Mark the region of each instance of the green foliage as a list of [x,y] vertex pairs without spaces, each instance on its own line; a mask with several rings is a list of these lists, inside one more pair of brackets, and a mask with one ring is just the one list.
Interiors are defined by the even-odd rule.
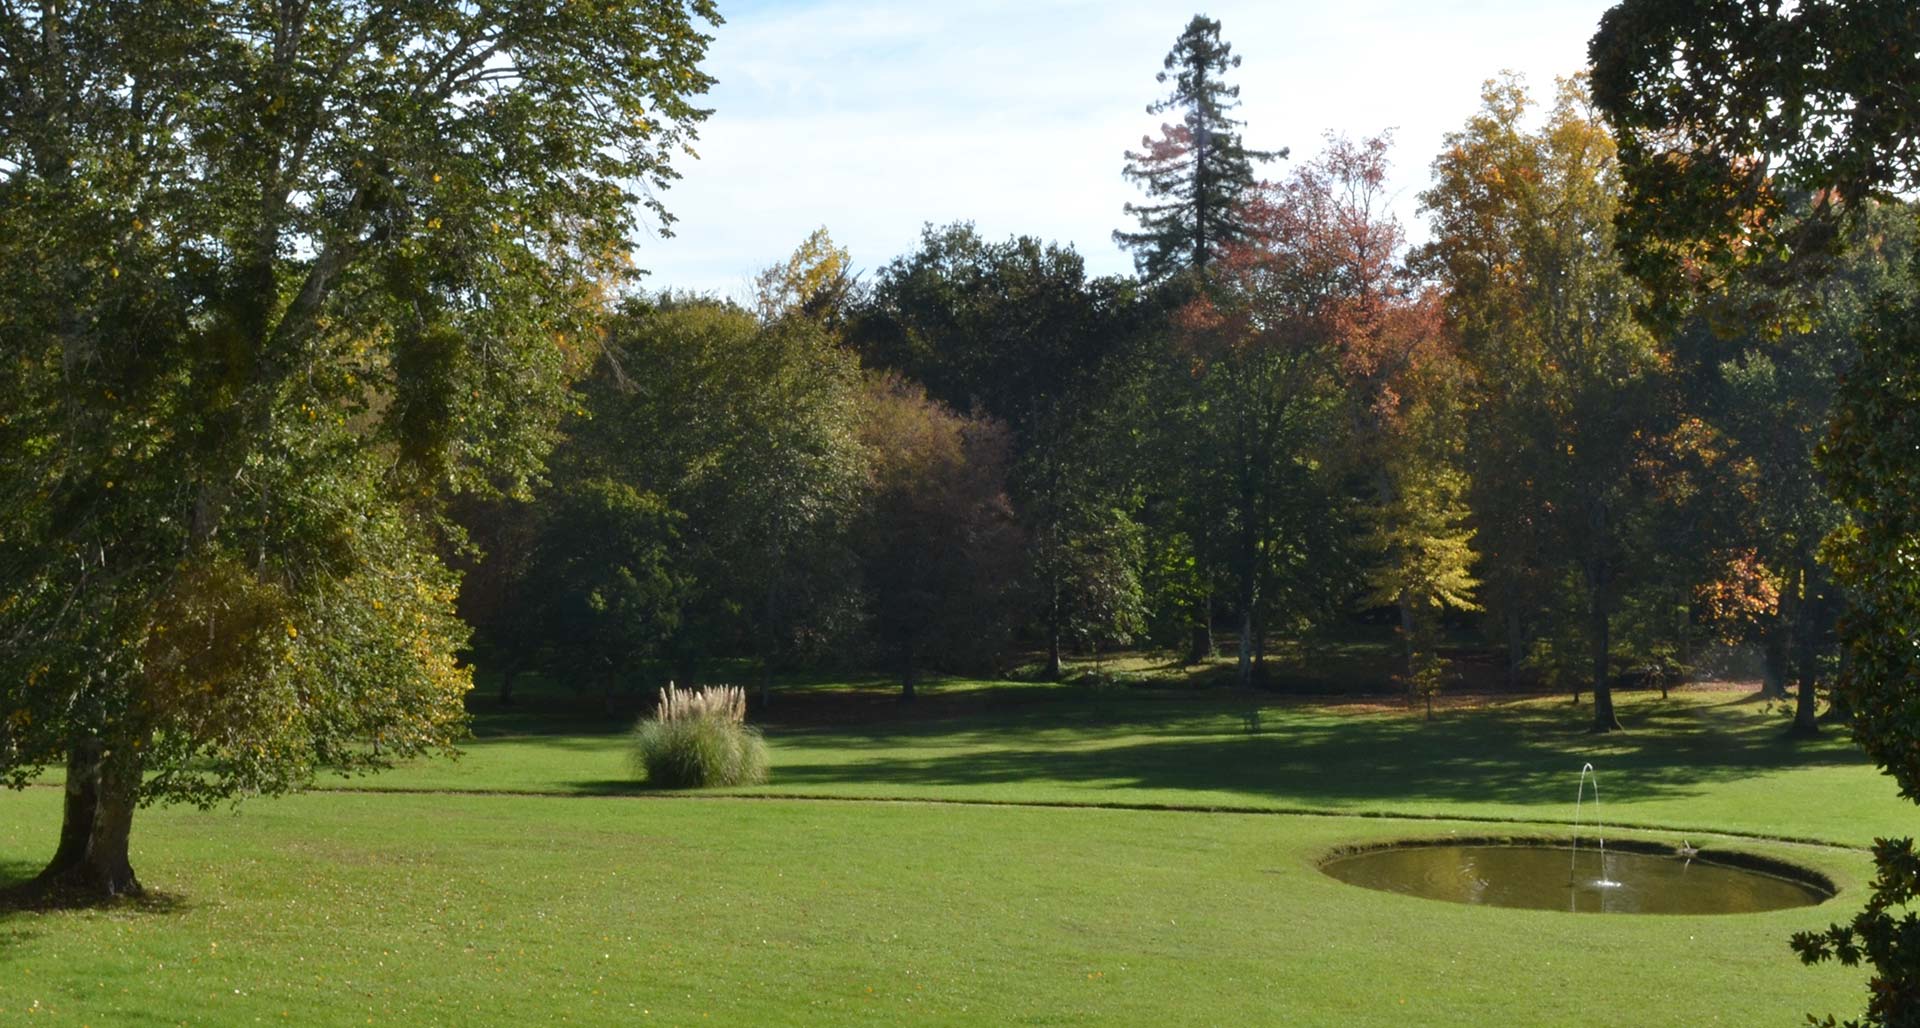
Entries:
[[755,276],[753,287],[755,312],[763,322],[771,323],[787,317],[804,317],[832,326],[844,321],[853,302],[857,281],[848,251],[834,243],[826,228],[822,227],[810,234],[784,262],[767,267]]
[[1473,596],[1480,583],[1469,572],[1476,555],[1471,545],[1474,531],[1465,524],[1469,513],[1461,498],[1466,488],[1465,476],[1445,465],[1408,468],[1394,478],[1392,498],[1368,511],[1370,525],[1363,545],[1386,558],[1373,566],[1365,578],[1369,590],[1364,603],[1385,606],[1403,602],[1432,610],[1479,611]]
[[[865,455],[855,437],[858,380],[856,364],[819,322],[802,316],[763,322],[744,311],[714,302],[669,300],[656,305],[632,304],[612,320],[604,358],[582,387],[585,414],[553,457],[557,496],[605,481],[650,497],[674,529],[639,566],[657,564],[679,586],[646,616],[605,639],[605,659],[624,670],[664,649],[681,656],[748,651],[770,665],[810,654],[851,631],[853,560],[845,538],[865,473]],[[620,552],[603,549],[613,540],[598,523],[561,510],[546,519],[548,538],[598,574]],[[575,630],[573,613],[553,607],[558,632]]]
[[955,410],[979,409],[1005,423],[1013,435],[1008,489],[1027,534],[1031,570],[1024,583],[1037,602],[1050,649],[1056,658],[1063,636],[1110,641],[1130,637],[1140,604],[1134,522],[1138,451],[1137,405],[1144,321],[1131,286],[1111,280],[1089,281],[1077,252],[1024,237],[989,244],[965,223],[924,231],[918,250],[884,267],[848,335],[870,366],[889,368],[925,384],[930,394]]
[[1920,307],[1892,304],[1877,312],[1869,331],[1874,344],[1864,350],[1860,363],[1846,379],[1821,463],[1835,496],[1847,507],[1854,523],[1829,538],[1827,554],[1837,578],[1850,589],[1851,607],[1844,624],[1850,662],[1838,688],[1855,715],[1855,735],[1868,754],[1894,778],[1903,796],[1920,803],[1920,700],[1911,685],[1920,675],[1920,511],[1913,502],[1920,473],[1914,455],[1920,451]]
[[1620,204],[1620,183],[1613,143],[1591,109],[1581,80],[1563,81],[1544,125],[1530,132],[1523,123],[1532,102],[1522,82],[1512,76],[1487,83],[1481,109],[1434,162],[1435,184],[1421,196],[1435,228],[1423,261],[1448,289],[1446,305],[1477,384],[1468,448],[1475,519],[1489,603],[1515,619],[1561,623],[1573,610],[1584,608],[1596,731],[1616,729],[1608,683],[1610,613],[1642,565],[1631,551],[1647,509],[1656,499],[1657,444],[1671,432],[1676,408],[1667,395],[1669,356],[1633,316],[1639,293],[1614,248],[1613,221]]
[[[1920,1008],[1920,965],[1915,964],[1913,939],[1920,934],[1920,915],[1907,908],[1920,896],[1920,855],[1915,855],[1912,838],[1876,839],[1872,851],[1877,872],[1866,907],[1846,924],[1834,924],[1823,932],[1797,932],[1790,942],[1805,963],[1814,964],[1831,959],[1850,967],[1866,963],[1876,970],[1869,986],[1870,999],[1864,1020],[1844,1021],[1846,1028],[1869,1026],[1902,1026],[1912,1024],[1912,1011]],[[1839,1024],[1831,1014],[1821,1020],[1809,1015],[1808,1023],[1825,1028],[1836,1028]]]
[[540,506],[536,544],[524,578],[514,616],[539,627],[549,667],[583,682],[612,683],[652,656],[679,626],[687,595],[695,586],[678,561],[686,519],[657,496],[607,478],[563,479]]
[[1212,287],[1174,316],[1177,377],[1172,383],[1166,441],[1177,449],[1185,533],[1232,575],[1242,644],[1240,681],[1250,684],[1264,626],[1351,598],[1353,541],[1340,494],[1348,468],[1342,456],[1367,434],[1355,416],[1356,380],[1405,354],[1374,319],[1396,303],[1379,294],[1392,272],[1365,259],[1370,239],[1355,238],[1376,231],[1378,210],[1351,198],[1379,184],[1376,147],[1361,153],[1337,138],[1327,152],[1253,198],[1248,207],[1253,229],[1249,242],[1228,249],[1214,267]]
[[919,672],[927,665],[962,670],[996,658],[1012,626],[1022,618],[1016,605],[1017,567],[1024,543],[1005,490],[1009,440],[1005,427],[987,418],[961,416],[930,400],[919,387],[894,376],[879,376],[867,383],[859,438],[869,454],[871,480],[854,532],[872,636],[884,662],[901,673],[906,695],[912,696]]
[[1239,86],[1227,86],[1223,76],[1242,62],[1220,38],[1220,22],[1196,14],[1166,57],[1156,82],[1173,82],[1168,96],[1146,107],[1149,114],[1181,111],[1181,123],[1163,125],[1160,138],[1143,138],[1141,152],[1128,151],[1124,177],[1143,186],[1152,203],[1127,204],[1124,211],[1142,224],[1138,232],[1115,231],[1114,242],[1135,251],[1136,266],[1144,280],[1159,282],[1186,268],[1201,272],[1226,248],[1247,241],[1251,230],[1241,203],[1256,187],[1253,163],[1286,157],[1287,149],[1270,152],[1247,149],[1231,112],[1239,106]]
[[[1857,200],[1891,199],[1920,180],[1913,142],[1920,119],[1920,98],[1909,85],[1920,45],[1920,9],[1902,0],[1830,0],[1800,4],[1750,3],[1733,0],[1626,0],[1608,11],[1590,45],[1595,95],[1620,140],[1627,198],[1619,224],[1634,273],[1650,286],[1653,312],[1672,321],[1701,300],[1736,328],[1792,316],[1803,307],[1770,302],[1791,297],[1721,288],[1745,280],[1777,285],[1825,276],[1839,237],[1839,221]],[[1792,212],[1797,194],[1812,193],[1811,211]]]
[[1125,646],[1144,628],[1144,607],[1138,571],[1142,558],[1142,534],[1139,526],[1119,510],[1090,511],[1083,521],[1071,525],[1067,533],[1070,541],[1063,549],[1058,577],[1065,602],[1064,631],[1088,647]]
[[[1697,300],[1692,283],[1799,284],[1820,279],[1848,240],[1836,222],[1871,217],[1870,198],[1891,199],[1920,185],[1913,149],[1920,98],[1911,88],[1920,60],[1920,8],[1890,0],[1838,0],[1798,6],[1703,1],[1675,4],[1628,0],[1609,12],[1591,46],[1600,101],[1621,134],[1631,200],[1622,225],[1638,274],[1664,292],[1656,312],[1670,316]],[[1873,318],[1859,333],[1860,361],[1841,386],[1821,467],[1853,521],[1828,536],[1826,556],[1853,605],[1841,626],[1849,658],[1836,693],[1853,710],[1855,737],[1909,799],[1920,800],[1920,715],[1908,694],[1920,661],[1912,642],[1920,628],[1920,584],[1912,497],[1920,494],[1915,402],[1920,396],[1919,330],[1910,300],[1882,294]],[[1876,972],[1864,1025],[1909,1025],[1920,1019],[1920,948],[1911,914],[1895,927],[1887,912],[1913,897],[1911,844],[1883,843],[1874,895],[1856,923],[1795,940],[1804,959],[1868,960]],[[1789,218],[1786,199],[1797,192],[1812,195],[1811,215]],[[1765,327],[1778,327],[1778,313],[1763,308],[1739,313]]]
[[452,613],[453,580],[438,562],[440,494],[450,490],[517,491],[538,471],[605,290],[629,274],[626,242],[669,181],[700,120],[707,1],[541,6],[425,3],[38,5],[0,12],[0,212],[0,449],[12,456],[0,470],[0,709],[15,728],[0,751],[0,772],[17,785],[33,767],[68,756],[71,782],[100,785],[100,804],[73,807],[90,887],[137,888],[123,854],[134,800],[212,800],[297,786],[317,764],[367,766],[447,745],[459,733],[468,674],[452,657],[465,635]]

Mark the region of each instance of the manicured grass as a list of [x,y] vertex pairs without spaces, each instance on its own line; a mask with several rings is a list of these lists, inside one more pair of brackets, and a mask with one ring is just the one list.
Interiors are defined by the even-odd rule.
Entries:
[[[1327,848],[1356,840],[1479,831],[1484,826],[1333,818],[889,804],[333,794],[255,804],[242,816],[168,811],[142,819],[142,871],[179,897],[160,909],[10,917],[0,938],[7,977],[0,1018],[40,1009],[69,1024],[308,1024],[957,1023],[1577,1025],[1793,1023],[1805,1010],[1848,1009],[1861,990],[1854,973],[1795,967],[1783,941],[1792,930],[1823,923],[1845,906],[1716,918],[1600,917],[1462,907],[1360,890],[1324,878],[1313,863]],[[42,789],[0,802],[5,853],[38,852],[58,797]],[[1867,868],[1859,853],[1773,845],[1746,846],[1816,866],[1854,887]]]
[[[1232,808],[1560,822],[1568,819],[1582,763],[1593,762],[1600,777],[1603,817],[1616,823],[1687,829],[1705,827],[1756,835],[1868,845],[1877,834],[1920,834],[1920,815],[1836,728],[1811,743],[1785,739],[1783,717],[1741,689],[1683,689],[1664,702],[1654,693],[1625,693],[1617,699],[1626,734],[1586,735],[1587,715],[1562,699],[1529,700],[1448,712],[1432,723],[1407,714],[1265,701],[1259,734],[1249,734],[1243,714],[1255,701],[1224,696],[1090,695],[1059,687],[1020,686],[1014,703],[947,718],[908,713],[857,725],[768,725],[773,773],[767,786],[738,790],[754,794]],[[428,761],[384,776],[322,785],[380,789],[460,789],[603,794],[635,790],[626,761],[624,722],[551,722],[529,716],[486,716],[460,762]]]
[[[771,723],[772,789],[815,799],[671,798],[631,787],[623,723],[485,716],[467,757],[230,811],[147,810],[136,823],[135,864],[159,901],[98,911],[0,914],[0,1023],[126,1025],[1005,1023],[1404,1025],[1794,1024],[1808,1011],[1857,1011],[1865,995],[1860,971],[1799,967],[1786,936],[1852,914],[1871,866],[1860,849],[1713,837],[1714,829],[1858,843],[1920,827],[1913,810],[1838,738],[1805,748],[1778,741],[1779,720],[1732,692],[1628,699],[1629,736],[1590,739],[1563,700],[1451,713],[1431,726],[1406,715],[1270,705],[1259,736],[1246,733],[1240,700],[1033,689],[1010,707],[969,701],[948,717],[939,703],[856,727]],[[1674,827],[1639,835],[1776,856],[1823,871],[1844,891],[1822,907],[1729,917],[1595,917],[1457,906],[1347,887],[1318,873],[1316,860],[1338,845],[1412,837],[1563,832],[1580,762],[1600,767],[1607,819]],[[26,876],[51,847],[60,794],[45,788],[0,796],[0,879]],[[1420,815],[1433,820],[1084,807],[1112,802]],[[1070,808],[913,802],[916,798],[1082,805]],[[1533,820],[1520,826],[1448,818]]]

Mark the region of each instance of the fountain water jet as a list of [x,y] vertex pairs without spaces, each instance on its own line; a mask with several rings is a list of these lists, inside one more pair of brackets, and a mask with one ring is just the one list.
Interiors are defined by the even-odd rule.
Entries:
[[1582,768],[1580,780],[1576,795],[1576,808],[1572,828],[1572,856],[1570,861],[1569,882],[1570,887],[1578,886],[1577,860],[1582,803],[1587,790],[1587,783],[1591,778],[1595,810],[1594,826],[1599,845],[1600,878],[1591,884],[1600,889],[1616,888],[1620,885],[1608,876],[1603,821],[1600,810],[1597,775],[1591,763],[1585,763]]

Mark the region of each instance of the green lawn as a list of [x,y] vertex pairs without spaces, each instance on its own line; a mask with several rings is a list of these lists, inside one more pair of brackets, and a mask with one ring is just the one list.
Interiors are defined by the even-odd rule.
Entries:
[[[1254,701],[1223,694],[1087,694],[1059,687],[1010,687],[1013,699],[970,714],[981,704],[960,702],[942,717],[937,687],[926,712],[898,713],[895,701],[853,707],[869,720],[856,726],[772,723],[767,731],[775,768],[769,785],[734,791],[758,795],[896,798],[1239,809],[1558,822],[1569,820],[1582,763],[1598,768],[1604,817],[1615,823],[1868,845],[1876,834],[1920,834],[1920,809],[1903,801],[1837,728],[1813,744],[1784,739],[1785,717],[1740,690],[1677,691],[1665,702],[1652,693],[1626,693],[1617,699],[1626,733],[1597,737],[1585,734],[1586,716],[1562,699],[1520,701],[1446,713],[1432,723],[1400,712],[1354,713],[1350,707],[1265,703],[1260,734],[1249,734],[1244,715]],[[459,762],[431,761],[379,777],[322,783],[330,788],[528,791],[591,795],[633,792],[623,723],[486,715]],[[805,696],[775,701],[775,713],[807,710]],[[980,688],[968,683],[953,690],[965,702]]]
[[[1858,971],[1800,967],[1784,944],[1788,933],[1851,915],[1871,866],[1857,847],[1875,834],[1920,830],[1914,810],[1839,740],[1798,748],[1775,740],[1780,721],[1732,692],[1632,700],[1622,708],[1630,735],[1593,741],[1563,700],[1449,714],[1431,725],[1400,715],[1270,706],[1260,735],[1249,735],[1233,699],[1022,690],[1010,708],[987,701],[939,705],[850,728],[774,723],[772,794],[1082,805],[1067,807],[649,796],[626,784],[623,738],[603,725],[485,716],[467,757],[230,811],[150,810],[136,823],[136,866],[161,898],[140,908],[0,917],[0,1023],[149,1024],[1213,1023],[1436,1025],[1795,1024],[1806,1011],[1856,1011],[1864,994]],[[1843,895],[1821,908],[1727,917],[1597,917],[1455,906],[1346,887],[1318,873],[1315,861],[1337,845],[1408,837],[1564,832],[1580,762],[1599,767],[1607,820],[1666,826],[1647,838],[1731,847],[1799,862],[1832,876]],[[0,876],[24,877],[51,847],[59,793],[35,789],[0,797]],[[1101,808],[1089,804],[1324,811],[1335,816]],[[1716,830],[1829,841],[1841,847],[1714,837]]]

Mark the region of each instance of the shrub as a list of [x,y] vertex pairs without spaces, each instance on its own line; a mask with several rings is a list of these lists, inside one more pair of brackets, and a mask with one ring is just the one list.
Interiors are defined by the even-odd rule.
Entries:
[[636,724],[633,739],[633,763],[649,784],[664,788],[691,788],[753,784],[767,780],[767,751],[759,730],[745,723],[746,698],[744,690],[730,685],[683,690],[670,684],[661,691],[656,713]]

